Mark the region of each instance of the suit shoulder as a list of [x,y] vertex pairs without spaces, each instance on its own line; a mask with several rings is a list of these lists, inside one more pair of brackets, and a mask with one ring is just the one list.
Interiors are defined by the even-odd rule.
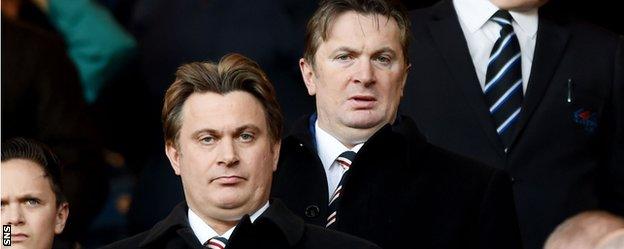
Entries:
[[341,232],[333,230],[326,229],[315,225],[307,224],[306,223],[304,236],[302,241],[306,244],[305,248],[343,248],[347,249],[352,248],[360,248],[379,249],[380,247],[373,243],[355,236],[351,235]]

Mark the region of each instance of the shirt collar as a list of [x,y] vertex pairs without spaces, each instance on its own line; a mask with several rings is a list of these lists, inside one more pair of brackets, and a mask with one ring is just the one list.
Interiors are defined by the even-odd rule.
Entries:
[[[471,33],[475,32],[481,28],[499,8],[487,0],[453,0],[453,3],[461,22],[464,23]],[[538,9],[533,9],[528,11],[522,12],[511,11],[509,12],[512,16],[514,20],[523,31],[530,37],[535,36],[538,26]]]
[[315,135],[317,147],[318,154],[325,169],[328,170],[339,155],[348,150],[353,151],[357,153],[363,145],[363,143],[358,144],[351,149],[350,149],[345,146],[337,139],[318,126],[318,119],[315,123]]
[[523,12],[519,12],[511,11],[510,12],[514,20],[523,31],[528,37],[534,38],[537,32],[538,26],[538,9],[535,8],[528,11]]
[[[223,234],[219,235],[215,230],[206,223],[189,207],[188,212],[188,216],[189,224],[193,232],[202,245],[211,238],[215,236],[223,237],[229,240],[232,233],[237,226],[231,228]],[[267,201],[262,207],[249,216],[252,223],[263,213],[268,209],[269,205],[269,201]]]

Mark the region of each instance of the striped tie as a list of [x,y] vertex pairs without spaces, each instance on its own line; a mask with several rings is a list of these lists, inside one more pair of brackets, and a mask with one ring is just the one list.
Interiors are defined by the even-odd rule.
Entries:
[[215,236],[208,240],[204,245],[205,248],[214,249],[222,249],[226,248],[228,240],[227,239],[223,237]]
[[356,155],[356,153],[352,151],[345,151],[337,157],[336,162],[345,170],[339,183],[336,189],[333,194],[329,203],[328,213],[330,214],[327,219],[326,227],[331,229],[335,229],[335,223],[337,219],[337,207],[339,203],[343,185],[347,176],[348,171],[352,162]]
[[491,19],[502,27],[499,38],[495,43],[488,62],[486,77],[486,82],[484,88],[484,94],[499,135],[506,149],[510,146],[514,128],[520,112],[523,96],[522,88],[521,55],[518,40],[512,26],[512,17],[507,11],[499,10],[493,15]]

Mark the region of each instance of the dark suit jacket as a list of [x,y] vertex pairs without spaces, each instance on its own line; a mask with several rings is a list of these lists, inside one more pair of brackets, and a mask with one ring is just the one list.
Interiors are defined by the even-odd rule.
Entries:
[[[349,177],[343,187],[336,225],[336,229],[371,241],[385,248],[520,248],[520,237],[515,214],[509,178],[504,172],[461,157],[430,145],[418,137],[412,121],[404,117],[395,127],[386,126],[371,137],[360,150],[352,163]],[[328,214],[328,193],[326,177],[322,164],[317,154],[311,123],[307,118],[298,122],[290,136],[283,140],[280,159],[274,180],[272,194],[283,200],[286,205],[309,224],[325,225]],[[394,128],[409,135],[410,139],[394,130]]]
[[[269,208],[252,224],[248,215],[244,216],[233,232],[228,242],[227,249],[268,248],[298,248],[302,249],[341,248],[364,248],[375,249],[379,247],[367,241],[339,232],[324,229],[320,227],[306,224],[299,218],[293,214],[278,200],[272,200]],[[109,245],[104,248],[193,248],[200,249],[204,248],[194,234],[189,224],[187,215],[188,207],[184,202],[175,207],[168,217],[158,223],[151,229],[135,236]]]
[[417,125],[428,141],[435,145],[508,171],[512,177],[515,199],[525,248],[540,248],[547,235],[565,218],[584,209],[601,207],[621,213],[624,205],[624,109],[623,68],[624,56],[622,39],[613,34],[586,24],[563,21],[556,22],[540,16],[531,74],[515,134],[514,141],[506,154],[497,135],[482,93],[461,27],[451,1],[444,1],[432,7],[412,12],[411,17],[414,40],[410,50],[411,70],[406,87],[401,110],[415,118]]

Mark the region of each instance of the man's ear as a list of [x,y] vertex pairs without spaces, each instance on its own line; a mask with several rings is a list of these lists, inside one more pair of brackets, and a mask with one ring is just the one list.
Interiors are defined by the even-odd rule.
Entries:
[[302,57],[299,61],[299,65],[302,76],[307,89],[310,96],[314,96],[316,93],[315,75],[315,71],[314,70],[313,65],[308,62],[303,58]]
[[66,202],[62,202],[59,206],[57,210],[55,218],[55,222],[54,233],[58,235],[59,234],[63,232],[69,213],[69,204]]
[[175,142],[173,142],[167,141],[165,147],[165,152],[176,175],[180,175],[180,170],[179,163],[180,153]]
[[411,64],[408,64],[405,70],[402,81],[401,90],[400,88],[401,94],[401,98],[403,97],[404,93],[404,89],[406,82],[406,81],[408,77],[409,69],[411,68]]
[[279,160],[281,145],[281,141],[279,141],[274,144],[272,149],[273,155],[273,171],[276,171],[278,162]]

